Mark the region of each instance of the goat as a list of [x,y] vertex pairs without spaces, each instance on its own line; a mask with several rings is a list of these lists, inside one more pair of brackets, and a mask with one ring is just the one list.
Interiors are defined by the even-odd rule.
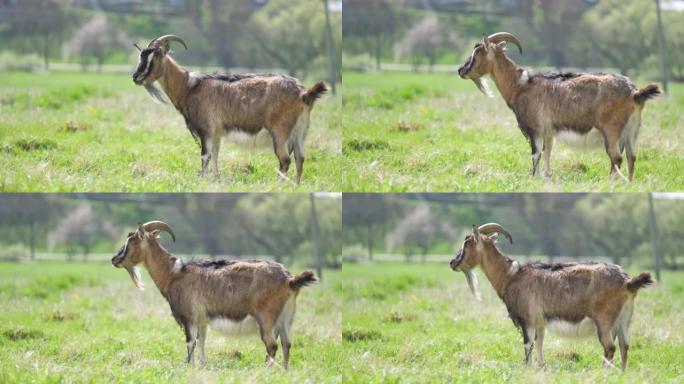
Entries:
[[137,230],[128,234],[126,241],[111,261],[114,267],[127,269],[136,287],[141,288],[140,276],[136,266],[142,262],[162,295],[169,303],[173,317],[184,330],[187,344],[187,363],[194,363],[194,347],[199,341],[200,361],[205,362],[204,349],[208,325],[227,321],[241,326],[245,322],[255,320],[258,325],[261,338],[267,349],[266,366],[274,365],[277,348],[276,340],[280,337],[284,360],[283,367],[287,370],[291,345],[290,332],[295,313],[296,299],[300,289],[318,280],[310,270],[293,277],[281,264],[268,261],[231,261],[223,260],[186,262],[168,253],[157,240],[161,231],[169,232],[175,243],[175,236],[169,225],[160,221],[152,221],[144,224],[139,224]]
[[601,133],[606,151],[611,161],[610,176],[618,175],[624,178],[620,170],[624,149],[628,160],[629,180],[633,180],[636,157],[636,141],[641,122],[641,113],[646,101],[661,94],[655,83],[638,90],[627,77],[614,74],[594,73],[542,73],[532,74],[515,64],[505,53],[505,44],[510,41],[517,46],[522,55],[522,46],[515,36],[505,31],[482,37],[484,42],[476,44],[471,55],[458,70],[459,77],[472,80],[485,95],[492,96],[481,78],[486,75],[490,75],[507,105],[515,114],[520,129],[530,143],[532,152],[532,176],[538,174],[538,165],[543,150],[544,158],[544,177],[550,177],[550,157],[555,135],[562,131],[585,135],[594,127]]
[[310,115],[314,102],[328,90],[321,80],[307,90],[293,77],[274,74],[204,75],[189,72],[177,64],[168,53],[170,49],[170,42],[177,42],[188,48],[180,37],[173,35],[165,35],[151,41],[147,47],[139,50],[139,63],[132,77],[135,84],[144,86],[153,99],[164,102],[161,94],[153,84],[157,80],[173,105],[184,118],[186,125],[194,139],[199,142],[201,149],[201,174],[206,175],[209,160],[212,162],[214,175],[218,177],[218,156],[222,135],[229,133],[241,133],[254,136],[264,129],[270,134],[275,154],[279,160],[281,176],[286,176],[290,163],[290,155],[294,152],[296,163],[296,183],[300,182],[303,170],[304,156],[304,143],[309,127]]
[[654,282],[649,273],[644,272],[630,279],[616,264],[594,262],[584,263],[561,263],[555,264],[533,263],[522,265],[501,253],[495,245],[500,232],[512,243],[512,236],[500,224],[490,223],[479,227],[473,226],[473,233],[466,236],[462,247],[450,262],[451,270],[464,271],[472,293],[478,297],[473,268],[480,266],[501,300],[502,299],[515,326],[521,329],[525,353],[524,363],[529,364],[534,339],[537,345],[537,360],[540,366],[544,364],[542,346],[546,327],[566,330],[578,337],[578,331],[595,328],[600,342],[604,349],[605,366],[611,366],[615,350],[614,339],[618,338],[621,355],[622,370],[626,369],[630,324],[637,290]]

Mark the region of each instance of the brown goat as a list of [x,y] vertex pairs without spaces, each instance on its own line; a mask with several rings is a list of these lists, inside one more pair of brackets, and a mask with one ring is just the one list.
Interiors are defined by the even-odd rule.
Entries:
[[229,133],[242,133],[253,136],[258,134],[263,129],[267,130],[272,138],[275,155],[279,158],[281,175],[286,176],[290,163],[290,155],[294,152],[296,163],[296,183],[300,182],[303,170],[304,154],[304,143],[309,127],[310,115],[314,102],[328,90],[322,80],[307,90],[294,77],[272,74],[204,75],[189,72],[181,67],[169,56],[170,42],[177,41],[187,48],[182,39],[174,35],[166,35],[151,41],[147,47],[140,50],[139,63],[133,77],[135,84],[144,86],[154,99],[165,102],[153,82],[158,81],[176,109],[183,115],[188,129],[201,146],[201,174],[206,174],[208,163],[212,161],[214,174],[218,176],[218,156],[222,136]]
[[128,271],[136,287],[141,287],[140,277],[135,265],[142,263],[148,271],[156,286],[169,303],[174,318],[185,331],[187,346],[187,363],[194,363],[194,347],[199,340],[200,360],[205,361],[204,348],[208,325],[221,321],[237,324],[239,328],[246,321],[255,320],[258,325],[261,337],[267,351],[266,365],[274,364],[277,347],[276,341],[279,337],[283,348],[284,368],[288,367],[291,344],[290,331],[294,319],[297,295],[302,287],[309,285],[317,280],[310,270],[293,277],[281,264],[268,261],[231,261],[223,260],[186,262],[168,253],[157,241],[160,231],[167,231],[175,242],[175,235],[168,225],[159,221],[153,221],[138,226],[137,230],[128,234],[126,241],[111,261],[114,266]]
[[484,94],[491,96],[481,78],[486,75],[490,75],[506,103],[515,113],[519,127],[531,144],[532,154],[532,176],[536,175],[542,150],[544,154],[544,176],[550,176],[550,156],[555,136],[563,130],[583,135],[595,128],[601,133],[607,153],[611,162],[610,175],[622,175],[619,170],[622,162],[621,153],[626,150],[630,182],[633,177],[636,158],[636,141],[641,122],[641,113],[646,101],[661,93],[655,83],[638,90],[627,77],[615,74],[551,73],[532,74],[515,64],[505,53],[505,44],[509,41],[517,45],[522,54],[522,50],[519,40],[510,33],[500,32],[483,38],[483,42],[475,45],[474,50],[464,65],[457,70],[461,77],[471,79]]
[[546,326],[573,336],[579,336],[587,330],[595,330],[604,349],[605,365],[611,366],[615,350],[614,340],[617,336],[620,346],[622,369],[626,367],[629,344],[629,329],[637,290],[654,282],[649,273],[644,272],[635,277],[629,278],[618,265],[607,263],[559,263],[555,264],[533,263],[522,265],[501,253],[495,245],[500,232],[512,243],[512,237],[503,227],[494,222],[477,227],[473,226],[473,233],[466,237],[462,247],[450,262],[451,270],[464,272],[473,293],[478,297],[474,282],[473,268],[480,266],[498,295],[503,301],[514,324],[522,331],[525,353],[525,363],[529,364],[534,339],[537,345],[537,360],[540,365],[544,364],[542,346]]

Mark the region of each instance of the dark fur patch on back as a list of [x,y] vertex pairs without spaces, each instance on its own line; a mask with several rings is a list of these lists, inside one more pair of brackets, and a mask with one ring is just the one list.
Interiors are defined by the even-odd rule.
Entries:
[[553,271],[551,272],[561,270],[578,264],[573,263],[547,263],[537,262],[533,262],[526,265],[532,268]]
[[271,73],[257,74],[250,73],[246,74],[229,74],[216,73],[212,74],[207,74],[203,75],[199,78],[200,80],[211,79],[224,81],[229,82],[235,82],[256,77],[270,77],[279,76],[281,75]]
[[571,72],[540,72],[532,75],[531,77],[540,77],[548,80],[561,81],[565,81],[573,79],[583,75],[583,74]]
[[245,263],[259,263],[263,262],[268,263],[273,263],[266,260],[258,260],[254,259],[250,260],[236,260],[218,259],[213,260],[205,260],[191,261],[184,263],[182,270],[189,266],[194,266],[202,268],[217,270],[240,262]]

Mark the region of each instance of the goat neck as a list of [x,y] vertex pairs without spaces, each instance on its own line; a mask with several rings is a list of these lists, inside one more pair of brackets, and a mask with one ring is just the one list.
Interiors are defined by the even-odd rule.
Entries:
[[175,260],[160,244],[153,240],[148,242],[149,251],[144,258],[143,262],[151,278],[161,293],[166,297],[166,291],[172,279],[172,270]]
[[178,109],[188,93],[188,72],[176,63],[169,55],[163,57],[164,63],[164,70],[163,74],[158,81],[174,106]]
[[511,266],[512,260],[500,253],[500,251],[492,244],[488,245],[483,245],[487,248],[481,262],[481,267],[488,279],[500,298],[503,298],[503,294],[512,277],[511,270]]
[[497,88],[509,107],[513,105],[516,97],[520,90],[521,86],[519,78],[523,70],[502,52],[493,52],[496,56],[492,67],[491,76]]

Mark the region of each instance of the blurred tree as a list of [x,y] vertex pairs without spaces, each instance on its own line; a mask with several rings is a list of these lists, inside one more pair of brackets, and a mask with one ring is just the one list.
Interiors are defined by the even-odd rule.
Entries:
[[399,16],[395,7],[389,0],[345,0],[343,3],[344,10],[343,17],[343,34],[350,37],[355,36],[363,39],[366,47],[372,47],[372,52],[368,52],[375,56],[376,70],[380,70],[380,63],[383,52],[383,47],[386,42],[392,45],[395,31],[399,21]]
[[92,207],[90,202],[82,202],[75,207],[69,210],[66,214],[57,224],[56,228],[48,233],[48,247],[53,248],[57,246],[63,246],[66,250],[69,259],[71,260],[75,253],[77,246],[81,251],[84,260],[87,260],[89,253],[95,245],[103,241],[110,242],[120,233],[121,228],[115,225],[109,220],[98,215]]
[[655,47],[657,47],[655,27],[655,3],[646,1],[601,0],[598,5],[584,15],[581,24],[581,30],[587,37],[586,41],[590,43],[592,48],[596,50],[613,66],[619,69],[622,74],[628,74],[629,70],[638,69],[648,56],[656,52]]
[[449,241],[455,238],[456,231],[443,221],[433,214],[428,204],[420,204],[409,212],[386,237],[386,244],[389,249],[393,249],[400,246],[404,248],[407,261],[409,261],[414,248],[419,248],[423,262],[425,262],[428,251],[438,241]]
[[613,194],[609,196],[599,195],[588,195],[578,206],[578,214],[585,241],[596,246],[602,254],[611,257],[613,262],[617,264],[622,264],[625,258],[631,262],[638,246],[649,241],[648,228],[647,205],[646,194]]
[[[252,15],[249,25],[249,30],[261,49],[279,66],[286,69],[290,75],[296,76],[299,70],[303,74],[307,72],[314,59],[325,54],[326,50],[325,41],[325,16],[323,4],[319,1],[270,0],[265,7]],[[339,24],[331,29],[339,29]]]
[[0,206],[0,226],[5,228],[10,236],[19,238],[22,243],[27,245],[30,250],[29,259],[34,261],[36,248],[40,240],[38,237],[44,234],[46,230],[60,213],[62,208],[58,201],[45,194],[3,194]]
[[75,56],[79,56],[82,68],[85,71],[91,58],[95,58],[99,72],[105,59],[118,49],[127,49],[130,45],[131,40],[125,32],[114,29],[108,22],[105,13],[97,13],[78,29],[72,36],[63,46],[63,55],[68,58]]
[[345,230],[345,236],[353,236],[355,240],[364,239],[359,242],[366,243],[369,261],[373,261],[373,249],[380,244],[376,244],[375,239],[377,228],[384,225],[388,221],[390,208],[386,202],[384,194],[349,194],[344,197],[342,216],[342,220]]
[[402,39],[395,43],[394,48],[395,58],[399,59],[406,56],[411,56],[413,60],[414,70],[416,68],[423,57],[427,57],[430,70],[431,71],[438,57],[444,49],[452,49],[455,47],[462,47],[464,42],[456,33],[447,31],[440,23],[439,18],[435,15],[430,15],[425,17],[416,24],[406,33]]

